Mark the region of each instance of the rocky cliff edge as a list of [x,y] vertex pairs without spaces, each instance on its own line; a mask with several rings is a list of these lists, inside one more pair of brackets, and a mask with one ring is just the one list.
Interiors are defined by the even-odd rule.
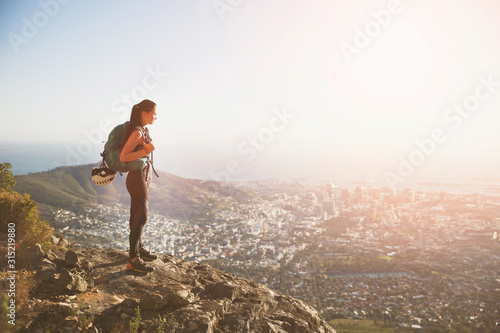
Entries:
[[205,264],[184,261],[172,256],[163,254],[151,264],[156,271],[145,275],[125,271],[127,252],[113,249],[76,249],[72,251],[40,253],[36,266],[35,283],[31,293],[32,298],[30,316],[26,321],[26,332],[46,331],[48,327],[51,332],[210,332],[218,333],[259,332],[291,332],[304,333],[311,332],[332,333],[336,332],[321,317],[315,309],[301,301],[275,292],[264,286],[243,278],[219,271]]

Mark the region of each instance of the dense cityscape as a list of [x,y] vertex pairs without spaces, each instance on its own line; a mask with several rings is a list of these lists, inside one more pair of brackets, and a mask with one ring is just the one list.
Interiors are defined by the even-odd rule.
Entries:
[[[232,184],[256,193],[255,197],[243,204],[227,198],[220,209],[196,221],[172,219],[150,212],[143,239],[148,248],[156,252],[171,254],[183,259],[206,262],[216,268],[255,280],[274,289],[305,301],[318,309],[326,320],[338,328],[338,320],[370,320],[374,325],[393,330],[448,332],[500,332],[500,217],[500,196],[416,191],[408,188],[400,191],[359,185],[351,189],[324,182],[270,180]],[[56,229],[76,245],[128,249],[128,206],[100,206],[73,212],[62,210],[54,211],[52,220]]]

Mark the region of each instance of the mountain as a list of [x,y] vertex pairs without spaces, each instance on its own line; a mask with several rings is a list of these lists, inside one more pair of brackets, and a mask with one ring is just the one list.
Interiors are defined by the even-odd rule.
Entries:
[[300,300],[280,294],[250,280],[219,271],[205,264],[185,261],[166,254],[160,254],[158,259],[150,263],[156,270],[148,275],[129,273],[125,268],[128,252],[111,249],[92,249],[88,248],[46,253],[39,251],[34,282],[31,292],[30,309],[20,318],[25,324],[24,332],[78,332],[82,331],[89,332],[183,332],[232,333],[240,332],[293,333],[335,333],[334,329],[327,324],[315,309]]
[[[73,211],[90,205],[120,203],[128,205],[131,201],[125,185],[126,175],[121,176],[117,174],[116,178],[110,185],[98,186],[93,183],[90,175],[94,164],[85,165],[68,167],[60,167],[49,171],[25,175],[15,176],[16,183],[15,190],[20,193],[28,193],[34,201],[38,203],[42,210],[50,210],[60,208]],[[149,191],[149,210],[174,218],[202,219],[212,212],[224,207],[231,201],[244,202],[251,200],[254,194],[248,191],[240,189],[230,184],[214,181],[208,181],[193,179],[187,179],[164,172],[158,171],[159,177],[154,176]]]

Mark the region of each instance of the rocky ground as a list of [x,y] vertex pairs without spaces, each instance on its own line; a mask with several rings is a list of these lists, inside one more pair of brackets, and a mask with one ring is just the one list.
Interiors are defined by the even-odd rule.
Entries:
[[151,264],[156,271],[145,275],[125,271],[128,252],[109,249],[77,249],[73,251],[39,253],[35,277],[36,283],[31,293],[32,305],[25,332],[75,332],[226,332],[230,333],[245,332],[319,332],[332,333],[336,332],[320,316],[316,310],[303,302],[274,292],[265,286],[214,269],[207,265],[184,261],[169,255],[161,255]]

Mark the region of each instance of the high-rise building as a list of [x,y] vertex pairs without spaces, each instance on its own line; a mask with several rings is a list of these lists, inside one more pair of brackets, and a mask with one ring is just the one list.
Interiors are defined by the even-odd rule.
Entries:
[[342,195],[342,200],[345,202],[350,202],[352,198],[351,192],[347,189],[345,187],[342,191],[341,197]]
[[366,200],[366,196],[365,192],[363,188],[358,186],[355,190],[355,203],[357,204],[361,204],[365,202]]
[[325,193],[325,197],[328,198],[333,198],[333,189],[334,185],[330,183],[329,182],[326,186]]
[[327,198],[323,201],[322,205],[323,211],[327,212],[330,215],[334,215],[335,207],[335,203],[333,199],[331,198]]

